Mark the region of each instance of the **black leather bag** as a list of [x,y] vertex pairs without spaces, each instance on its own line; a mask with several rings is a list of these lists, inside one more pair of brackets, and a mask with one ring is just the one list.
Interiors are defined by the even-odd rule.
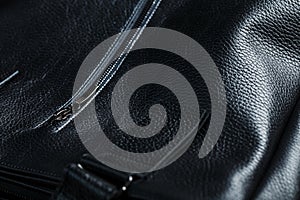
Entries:
[[[0,198],[5,199],[141,199],[149,200],[168,199],[299,199],[300,149],[299,145],[300,137],[300,2],[296,0],[194,0],[162,1],[147,26],[172,29],[185,34],[197,41],[207,50],[218,67],[225,85],[227,104],[226,122],[222,134],[212,152],[202,159],[197,157],[210,120],[211,105],[207,88],[201,77],[190,75],[199,88],[200,100],[200,108],[208,114],[203,120],[193,144],[184,155],[170,166],[154,172],[138,175],[128,174],[111,169],[99,163],[89,156],[83,155],[88,153],[79,138],[72,120],[65,125],[65,120],[71,113],[60,108],[70,99],[77,72],[84,59],[94,47],[110,36],[119,33],[139,2],[135,0],[112,1],[100,0],[91,1],[59,0],[52,1],[30,0],[6,2],[0,6],[0,139]],[[168,62],[185,67],[184,61],[170,58],[169,54],[148,50],[131,53],[112,80],[97,98],[96,109],[98,113],[107,113],[101,102],[105,102],[110,96],[113,84],[135,62]]]

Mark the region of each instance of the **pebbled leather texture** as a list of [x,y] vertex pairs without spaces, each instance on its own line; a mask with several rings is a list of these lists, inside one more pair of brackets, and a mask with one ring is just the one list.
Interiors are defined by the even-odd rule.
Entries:
[[280,140],[280,142],[276,151],[270,164],[270,168],[265,175],[259,187],[255,196],[258,199],[300,199],[299,174],[300,161],[299,159],[300,147],[299,149],[300,125],[300,101],[298,101],[297,105],[287,125],[285,133]]
[[[148,174],[146,180],[132,183],[127,192],[130,197],[149,200],[166,199],[299,199],[299,176],[300,172],[298,139],[300,134],[299,119],[300,71],[300,2],[296,0],[182,0],[177,2],[163,1],[149,25],[178,30],[198,41],[211,55],[218,67],[225,84],[228,103],[226,123],[222,135],[214,149],[206,158],[198,159],[197,154],[202,141],[206,126],[201,129],[189,150],[177,161],[164,169]],[[47,198],[62,177],[64,167],[71,163],[77,163],[86,151],[80,141],[72,122],[58,133],[53,132],[55,124],[42,123],[56,112],[59,107],[71,97],[74,80],[81,63],[87,54],[103,40],[119,32],[122,26],[131,13],[137,1],[109,1],[103,0],[85,1],[61,0],[50,1],[37,0],[24,2],[16,1],[0,6],[0,82],[16,70],[20,73],[0,87],[0,142],[0,191],[10,198],[32,199],[46,199],[41,194],[40,182],[29,180],[38,177],[45,185],[43,193]],[[209,98],[204,95],[201,108],[210,110]],[[109,96],[109,89],[99,99]],[[96,111],[103,112],[99,103]],[[13,173],[17,178],[9,176],[9,172]],[[127,61],[128,67],[134,59]],[[25,176],[29,179],[19,179]]]

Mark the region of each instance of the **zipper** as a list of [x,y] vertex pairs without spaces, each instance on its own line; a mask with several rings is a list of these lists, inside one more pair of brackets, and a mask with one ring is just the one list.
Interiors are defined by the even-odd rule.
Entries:
[[[158,8],[162,0],[140,0],[135,7],[131,15],[121,30],[118,36],[109,49],[105,55],[87,79],[74,95],[50,117],[38,126],[39,127],[45,124],[54,123],[58,123],[58,125],[54,126],[55,128],[54,132],[58,132],[71,122],[75,118],[103,89],[107,84],[113,77],[121,66],[128,54],[147,26],[149,22]],[[112,65],[108,65],[111,61],[115,54],[121,47],[125,41],[129,41],[122,50],[121,56]],[[132,37],[127,40],[128,34],[125,34],[124,31],[130,30],[136,26],[137,24],[139,28],[136,31]],[[141,22],[138,24],[139,20]]]
[[[121,30],[118,36],[100,62],[76,93],[51,116],[34,128],[38,128],[44,126],[54,125],[54,132],[58,132],[71,122],[103,89],[116,73],[132,48],[141,35],[158,8],[162,0],[139,0],[131,15]],[[1,186],[2,181],[14,186],[25,189],[37,195],[50,196],[55,190],[61,181],[59,179],[16,169],[8,168],[1,166],[0,169],[0,191],[1,191],[8,195],[15,196],[17,195],[21,198],[26,199],[30,199],[30,197],[18,195]],[[122,50],[122,56],[112,65],[107,66],[116,53],[126,41],[129,41]],[[121,181],[116,179],[118,183],[123,183],[121,188],[124,192],[133,180],[133,176],[129,176],[125,179]],[[19,71],[16,71],[0,82],[0,87],[5,84],[19,74]],[[133,36],[127,40],[129,34],[124,34],[125,31],[130,30],[137,26],[138,28]],[[92,167],[87,163],[83,163],[84,167],[88,168]],[[112,180],[115,180],[116,176],[112,175]]]

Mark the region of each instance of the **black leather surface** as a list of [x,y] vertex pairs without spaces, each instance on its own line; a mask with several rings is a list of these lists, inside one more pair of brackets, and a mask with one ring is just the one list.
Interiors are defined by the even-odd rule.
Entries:
[[85,200],[94,199],[100,199],[107,200],[112,199],[116,197],[118,192],[117,188],[113,185],[100,178],[89,174],[75,165],[71,165],[68,170],[66,177],[63,184],[65,186],[60,189],[59,194],[54,198],[59,200],[72,199],[87,199]]
[[[132,197],[143,199],[286,199],[299,199],[299,153],[298,140],[300,132],[299,125],[299,106],[296,106],[300,93],[300,4],[298,0],[234,0],[188,0],[184,1],[164,1],[151,21],[150,25],[174,29],[193,37],[211,54],[221,73],[225,84],[228,103],[226,123],[222,135],[213,151],[201,161],[197,156],[205,130],[201,129],[191,148],[177,161],[168,167],[148,175],[147,180],[132,184],[128,192]],[[64,167],[69,163],[77,163],[85,150],[82,146],[72,123],[57,133],[52,132],[54,124],[43,124],[71,95],[74,81],[78,68],[85,57],[95,46],[108,37],[118,33],[132,11],[136,1],[40,1],[36,0],[4,4],[0,13],[0,79],[19,69],[19,74],[0,88],[0,142],[0,165],[4,168],[0,172],[0,191],[12,193],[19,198],[33,196],[38,199],[40,191],[29,190],[21,184],[13,184],[7,178],[8,171],[17,170],[19,175],[23,173],[46,177],[55,183],[61,178]],[[209,108],[208,97],[203,97],[203,107]],[[39,185],[35,182],[29,185]]]
[[[96,1],[90,2],[80,1],[76,2],[70,1],[30,1],[24,2],[17,1],[6,4],[2,9],[0,15],[0,56],[1,78],[5,78],[18,69],[19,74],[1,87],[0,106],[1,111],[0,116],[0,136],[1,140],[0,153],[0,160],[1,166],[33,174],[41,174],[48,177],[60,178],[66,165],[79,159],[86,150],[81,143],[73,125],[71,124],[57,134],[52,131],[55,124],[47,123],[39,128],[35,128],[52,116],[61,105],[70,98],[77,70],[85,57],[95,46],[108,37],[119,32],[121,28],[131,13],[135,5],[135,1]],[[7,170],[3,170],[4,175],[0,177],[0,190],[18,192],[26,196],[33,196],[35,190],[23,191],[23,186],[17,184],[15,189],[2,178],[6,176]],[[116,15],[113,13],[121,13]]]
[[258,199],[300,199],[299,176],[299,168],[300,164],[299,157],[299,153],[300,121],[300,101],[298,101],[297,105],[290,119],[285,132],[281,139],[277,149],[270,164],[270,168],[264,176],[262,182],[258,188],[255,196]]
[[81,160],[79,165],[72,164],[65,169],[64,180],[61,184],[57,191],[53,194],[51,199],[63,200],[76,199],[121,199],[123,200],[128,199],[134,199],[126,194],[127,189],[133,181],[137,182],[143,181],[144,178],[143,175],[130,175],[124,172],[120,172],[103,165],[96,160],[90,155],[84,155]]

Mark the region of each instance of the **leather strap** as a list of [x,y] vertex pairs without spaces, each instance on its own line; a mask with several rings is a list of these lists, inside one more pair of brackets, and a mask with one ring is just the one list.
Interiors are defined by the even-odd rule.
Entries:
[[66,168],[65,173],[64,179],[61,185],[52,199],[61,200],[72,200],[76,199],[85,200],[90,200],[94,199],[101,200],[107,200],[118,199],[125,195],[127,188],[133,180],[133,176],[129,174],[121,172],[115,170],[105,166],[98,162],[88,155],[84,155],[84,156],[79,164],[72,164]]

